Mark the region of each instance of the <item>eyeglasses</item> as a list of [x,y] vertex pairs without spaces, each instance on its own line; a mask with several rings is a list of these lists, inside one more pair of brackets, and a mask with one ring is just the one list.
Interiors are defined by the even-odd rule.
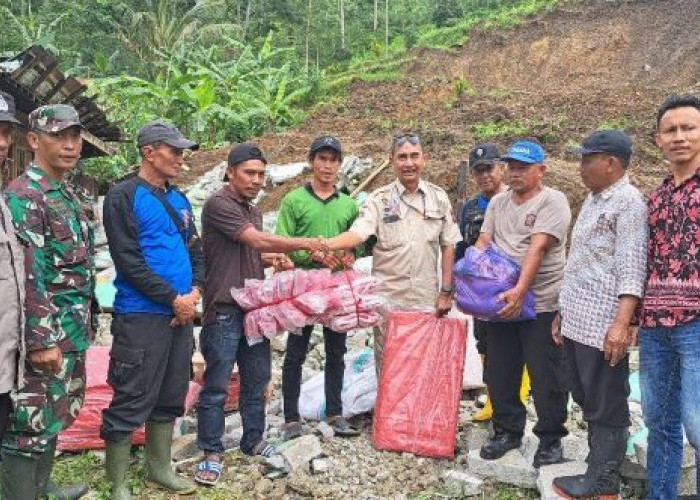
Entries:
[[394,137],[393,142],[393,146],[394,148],[403,146],[406,142],[408,142],[413,145],[420,145],[420,138],[417,134],[413,133],[405,133],[407,134],[402,134]]

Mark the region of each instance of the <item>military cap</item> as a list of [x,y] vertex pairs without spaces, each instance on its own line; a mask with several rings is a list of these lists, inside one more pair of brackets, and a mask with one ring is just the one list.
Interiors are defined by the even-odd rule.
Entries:
[[82,127],[78,113],[72,106],[64,104],[52,104],[39,107],[30,113],[28,119],[29,130],[49,133],[59,132],[73,126],[77,126]]

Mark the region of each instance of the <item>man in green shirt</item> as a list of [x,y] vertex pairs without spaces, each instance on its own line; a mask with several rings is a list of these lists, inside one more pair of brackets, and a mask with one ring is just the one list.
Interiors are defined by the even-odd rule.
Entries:
[[[310,146],[308,159],[313,175],[311,182],[290,192],[284,197],[278,214],[277,234],[293,237],[315,237],[330,238],[348,230],[359,213],[354,200],[336,189],[335,185],[342,160],[342,151],[340,141],[332,136],[325,135],[316,138]],[[342,415],[342,404],[341,395],[345,365],[343,357],[346,351],[346,334],[323,327],[326,358],[325,377],[326,414],[329,423],[338,436],[354,436],[360,434]],[[302,366],[305,360],[313,325],[303,327],[301,335],[289,334],[283,369],[282,384],[285,420],[284,439],[291,439],[302,434],[303,429],[298,409],[301,382]],[[347,250],[340,257],[334,254],[310,253],[305,251],[292,252],[290,256],[296,267],[303,268],[327,267],[333,269],[352,266],[354,254]]]

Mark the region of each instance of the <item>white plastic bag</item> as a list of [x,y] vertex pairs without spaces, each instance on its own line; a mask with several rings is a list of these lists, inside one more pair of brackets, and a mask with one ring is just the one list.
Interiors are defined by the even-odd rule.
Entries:
[[[359,414],[371,411],[375,406],[377,391],[377,383],[373,350],[368,347],[345,354],[345,364],[344,381],[341,396],[343,408],[343,416],[347,418]],[[326,416],[326,408],[324,386],[324,372],[317,374],[304,383],[301,388],[299,403],[299,413],[303,419],[316,421],[323,420]]]
[[473,317],[460,312],[455,306],[449,313],[449,316],[462,319],[467,325],[467,343],[466,354],[463,373],[463,390],[480,388],[484,387],[483,378],[483,366],[481,358],[476,348],[476,340],[474,336],[473,321]]

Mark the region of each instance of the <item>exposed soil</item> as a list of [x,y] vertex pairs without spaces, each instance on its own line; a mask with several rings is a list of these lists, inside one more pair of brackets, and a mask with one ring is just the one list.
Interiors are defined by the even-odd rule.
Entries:
[[[265,135],[258,140],[271,162],[280,163],[302,160],[314,135],[327,132],[339,135],[348,154],[372,157],[377,165],[385,158],[392,135],[409,130],[420,132],[430,159],[424,177],[442,186],[456,197],[456,168],[473,144],[484,138],[475,136],[474,125],[492,123],[503,128],[514,123],[526,127],[526,134],[542,141],[551,157],[547,183],[566,192],[576,210],[584,195],[574,158],[567,157],[567,149],[601,125],[624,127],[633,137],[637,148],[630,175],[640,188],[647,192],[663,175],[664,169],[653,139],[655,109],[668,93],[697,90],[700,77],[700,39],[693,35],[700,29],[700,14],[695,0],[648,0],[616,1],[593,0],[568,2],[562,9],[537,17],[514,29],[474,33],[467,44],[453,51],[418,49],[411,53],[412,59],[404,65],[405,78],[397,81],[353,84],[346,101],[324,105],[311,112],[307,120],[293,130]],[[191,169],[183,179],[185,184],[227,156],[227,149],[198,152],[189,161]],[[278,188],[262,201],[263,210],[275,209],[282,194],[302,181],[296,180]],[[519,134],[506,131],[488,138],[504,147]],[[389,168],[370,185],[370,189],[390,180],[393,175]]]

